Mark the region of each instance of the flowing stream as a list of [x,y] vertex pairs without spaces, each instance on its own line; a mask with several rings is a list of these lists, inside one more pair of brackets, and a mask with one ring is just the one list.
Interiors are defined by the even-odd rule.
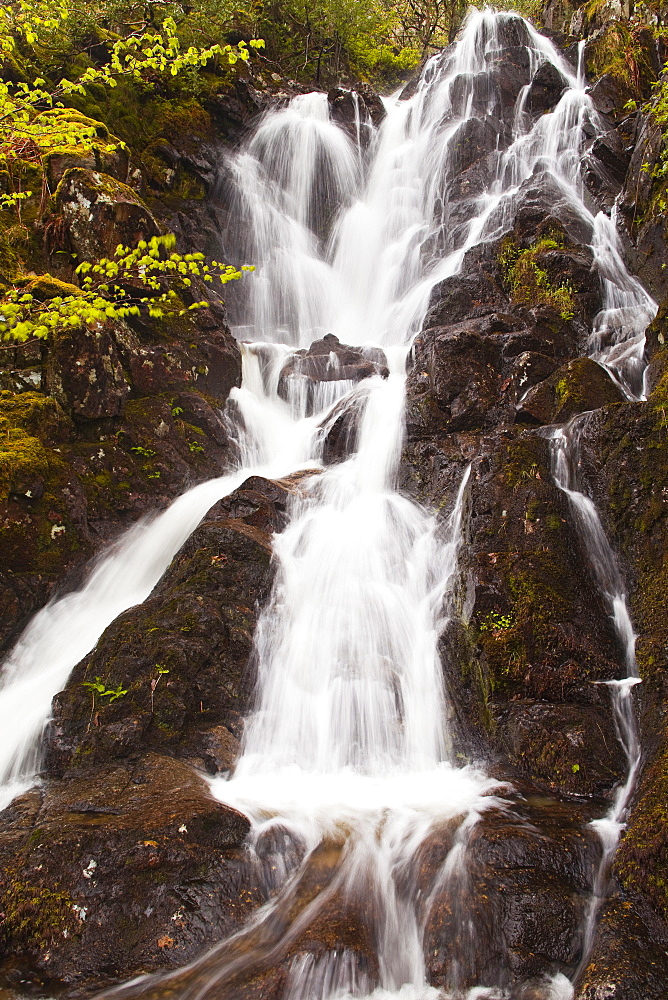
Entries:
[[[0,771],[5,802],[37,780],[40,736],[54,696],[112,619],[150,594],[181,545],[213,504],[252,474],[274,477],[311,469],[292,505],[288,527],[274,539],[277,571],[272,598],[260,617],[256,639],[259,667],[257,707],[247,724],[242,756],[231,779],[211,781],[214,795],[252,818],[249,849],[276,894],[243,931],[186,969],[121,986],[122,996],[230,997],[245,974],[287,961],[284,1000],[330,1000],[352,996],[412,999],[463,995],[462,969],[471,959],[476,930],[464,915],[445,993],[429,987],[424,954],[425,929],[435,897],[450,893],[453,912],[466,876],[466,844],[481,815],[506,808],[503,786],[475,767],[461,766],[451,752],[448,705],[438,644],[453,607],[470,474],[464,473],[448,519],[437,518],[396,491],[402,443],[406,354],[423,321],[434,285],[457,272],[468,249],[508,231],[528,182],[549,181],[554,214],[574,219],[588,235],[604,288],[605,306],[594,325],[588,350],[633,397],[642,393],[644,331],[655,306],[621,261],[614,220],[587,208],[580,173],[584,129],[601,130],[579,69],[576,74],[548,41],[515,15],[472,11],[456,45],[428,62],[413,98],[385,100],[386,118],[378,129],[371,128],[358,101],[351,135],[330,120],[326,94],[305,94],[266,116],[231,166],[237,191],[235,211],[245,258],[257,265],[232,313],[243,356],[243,385],[232,391],[226,415],[236,447],[237,469],[182,496],[162,515],[133,529],[100,561],[81,590],[52,603],[34,618],[5,666],[0,693],[0,721],[4,735]],[[565,431],[554,437],[555,474],[586,537],[595,573],[626,643],[626,681],[612,691],[619,732],[629,763],[628,778],[600,827],[609,839],[591,899],[600,899],[639,757],[628,692],[635,673],[632,630],[620,577],[592,503],[576,489]],[[532,119],[526,109],[528,83],[489,150],[485,175],[474,194],[453,205],[449,199],[471,119],[486,123],[503,117],[491,73],[509,44],[524,46],[532,75],[547,61],[563,75],[564,91],[552,113]],[[387,363],[389,377],[324,381],[308,391],[298,371],[279,394],[280,371],[295,351],[330,333]],[[373,911],[370,939],[323,954],[289,949],[309,925],[325,919],[334,901],[348,912]],[[346,411],[356,414],[356,447],[342,462],[323,468],[324,441],[335,420]],[[420,884],[416,860],[429,835],[448,828],[452,844],[430,888]],[[533,996],[548,1000],[570,1000],[574,988],[562,973],[551,973]],[[583,930],[583,957],[589,953],[598,904],[591,903]],[[495,983],[481,982],[467,994],[471,999],[504,996]]]

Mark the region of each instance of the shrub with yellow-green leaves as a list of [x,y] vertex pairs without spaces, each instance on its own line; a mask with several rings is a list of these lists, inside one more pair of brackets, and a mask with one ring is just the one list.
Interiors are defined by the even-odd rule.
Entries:
[[0,303],[0,338],[20,342],[35,339],[45,339],[52,333],[114,319],[122,320],[145,313],[151,318],[179,315],[206,307],[208,302],[199,300],[185,307],[180,293],[192,287],[194,281],[207,284],[223,284],[240,278],[243,270],[253,270],[246,264],[239,269],[216,261],[208,263],[202,253],[180,254],[174,251],[175,237],[170,234],[139,242],[135,248],[118,245],[113,259],[104,258],[95,263],[83,262],[77,269],[82,286],[65,286],[62,290],[71,292],[45,297],[34,294],[30,289],[13,288]]

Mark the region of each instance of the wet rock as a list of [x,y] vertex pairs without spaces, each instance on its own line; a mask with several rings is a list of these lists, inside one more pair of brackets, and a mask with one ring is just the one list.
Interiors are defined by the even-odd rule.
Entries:
[[497,148],[500,132],[502,128],[501,124],[489,118],[482,119],[474,118],[469,118],[459,126],[452,140],[451,148],[453,156],[452,171],[457,174],[468,169],[475,162]]
[[565,423],[578,413],[627,400],[623,392],[600,365],[588,358],[579,358],[558,369],[547,379],[530,388],[518,406],[517,421],[536,424],[558,424]]
[[94,324],[61,331],[51,338],[46,367],[46,388],[72,415],[75,420],[96,420],[121,416],[130,388],[122,367],[115,335],[119,328],[112,323],[99,321]]
[[621,746],[611,733],[609,708],[566,704],[554,705],[544,702],[514,701],[504,705],[490,704],[491,717],[498,733],[498,742],[514,766],[532,779],[575,795],[589,794],[597,796],[606,794],[624,772],[625,760]]
[[[493,93],[493,84],[488,73],[481,72],[472,77],[472,74],[461,74],[455,77],[450,86],[450,99],[454,115],[463,117],[465,113],[469,114],[484,115],[488,111]],[[471,112],[467,111],[471,100]]]
[[[472,456],[467,542],[461,565],[467,581],[460,605],[466,609],[464,625],[453,624],[442,639],[442,658],[447,667],[447,683],[455,713],[458,750],[477,757],[498,754],[552,791],[589,795],[607,794],[625,768],[618,751],[613,718],[606,688],[591,682],[619,677],[620,652],[609,618],[609,610],[587,572],[587,560],[574,529],[566,497],[551,484],[547,441],[531,435],[497,431],[478,441],[478,457]],[[454,466],[457,486],[462,474],[462,457],[454,443],[449,457],[418,481],[436,507]],[[604,734],[606,750],[601,750],[601,737],[590,738],[594,718]],[[567,747],[578,748],[581,760],[563,760]]]
[[437,986],[463,989],[491,981],[502,989],[515,982],[515,989],[530,988],[529,978],[553,973],[556,968],[572,972],[579,957],[581,919],[587,904],[587,884],[595,851],[592,834],[583,835],[582,816],[577,808],[521,797],[508,788],[505,809],[488,809],[463,840],[461,862],[447,880],[441,878],[433,895],[425,935],[430,981]]
[[368,147],[375,129],[380,125],[386,116],[385,108],[377,94],[367,86],[362,85],[355,90],[347,90],[337,87],[329,91],[328,95],[330,118],[344,130],[354,144],[364,148]]
[[508,313],[508,299],[503,287],[498,257],[499,245],[483,244],[467,252],[459,273],[437,284],[432,290],[429,308],[423,324],[425,330],[476,319],[494,312]]
[[269,535],[283,530],[288,520],[288,510],[291,499],[299,495],[301,480],[310,473],[302,472],[280,480],[268,480],[258,476],[251,476],[236,490],[213,507],[208,516],[215,518],[220,516],[242,522]]
[[102,985],[135,971],[180,964],[235,929],[264,898],[249,882],[241,846],[249,826],[247,818],[213,800],[203,779],[184,763],[150,753],[130,762],[105,764],[91,777],[71,777],[25,794],[4,812],[0,840],[2,911],[0,939],[14,957],[15,969],[28,971],[34,980],[67,982],[71,988]]
[[664,929],[644,920],[638,910],[624,894],[616,891],[607,902],[599,919],[589,963],[578,982],[575,995],[578,1000],[597,1000],[601,997],[611,1000],[645,1000],[663,995],[668,977],[667,941]]
[[638,636],[636,654],[642,683],[634,692],[644,755],[634,803],[615,863],[616,874],[630,903],[636,906],[640,899],[647,908],[642,918],[665,938],[668,924],[667,866],[668,848],[665,819],[666,765],[668,758],[668,734],[664,715],[668,690],[668,632],[666,625],[668,584],[664,557],[668,482],[665,452],[666,351],[662,348],[652,358],[651,392],[647,402],[629,403],[622,407],[609,407],[587,416],[580,462],[581,472],[589,493],[595,498],[609,537],[613,538],[628,586],[631,617]]
[[388,377],[389,372],[384,354],[380,349],[358,348],[342,345],[334,335],[328,333],[322,340],[316,341],[306,350],[298,351],[291,355],[281,371],[278,386],[278,395],[290,402],[294,401],[307,416],[323,404],[316,405],[319,384],[339,381],[355,383],[372,376]]
[[332,464],[345,459],[356,451],[359,428],[366,400],[364,396],[359,395],[353,400],[347,399],[335,405],[321,424],[321,430],[323,437],[322,461],[326,465]]
[[526,239],[533,235],[537,235],[539,230],[543,233],[550,228],[554,219],[558,230],[564,230],[572,242],[584,248],[591,244],[593,233],[592,225],[575,210],[570,199],[548,171],[537,168],[535,173],[522,184],[518,196],[518,206],[515,217],[515,230],[522,233]]
[[668,273],[664,266],[668,236],[665,213],[658,209],[655,199],[660,193],[662,181],[654,177],[655,169],[660,175],[662,160],[662,133],[653,124],[651,116],[639,122],[624,186],[619,199],[620,215],[624,220],[630,240],[628,251],[633,269],[649,292],[660,303],[668,293]]
[[440,432],[479,429],[499,420],[497,405],[498,370],[501,345],[492,338],[482,336],[474,321],[451,326],[442,331],[434,330],[422,333],[413,346],[414,366],[409,379],[408,388],[410,407],[408,414],[408,431],[413,439]]
[[610,131],[595,140],[590,149],[590,153],[601,165],[604,171],[604,180],[615,183],[621,187],[624,182],[630,161],[630,157],[617,131]]
[[526,109],[532,113],[541,114],[554,108],[558,102],[564,90],[568,85],[566,79],[552,63],[544,62],[539,68],[533,77],[526,101]]
[[[213,727],[226,726],[237,739],[240,714],[249,709],[254,680],[249,665],[258,606],[267,598],[270,581],[270,537],[264,530],[240,518],[207,522],[192,535],[155,592],[145,603],[122,614],[101,637],[94,652],[76,668],[66,690],[56,698],[48,754],[48,773],[61,775],[77,769],[96,767],[108,759],[121,759],[151,747],[190,758],[202,756],[210,767],[215,758],[211,745]],[[101,676],[108,689],[126,692],[115,700],[98,697],[85,684]]]

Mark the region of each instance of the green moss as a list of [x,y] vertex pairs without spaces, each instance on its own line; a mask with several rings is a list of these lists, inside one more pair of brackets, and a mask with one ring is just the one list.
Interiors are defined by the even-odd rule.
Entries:
[[75,904],[69,893],[59,887],[52,889],[31,884],[16,878],[10,881],[2,896],[3,919],[0,925],[1,934],[7,944],[16,950],[30,950],[43,949],[65,934],[72,934],[80,925],[73,908]]
[[42,443],[56,434],[68,422],[55,400],[37,393],[27,393],[15,394],[4,390],[0,394],[0,499],[7,499],[10,492],[26,492],[34,482],[44,480],[51,472],[62,467],[62,460]]
[[504,240],[499,258],[504,279],[513,300],[516,304],[534,307],[541,305],[551,307],[565,320],[573,319],[576,305],[572,287],[568,281],[558,285],[553,282],[544,266],[540,266],[546,255],[552,251],[564,249],[564,245],[559,239],[548,235],[540,238],[529,247],[524,249],[518,245],[509,237]]
[[50,465],[47,451],[38,439],[25,433],[18,428],[13,428],[0,438],[0,500],[6,500],[11,492],[26,492],[36,480],[40,480],[48,475]]
[[545,452],[545,443],[535,436],[528,436],[510,442],[506,444],[502,458],[504,481],[510,487],[515,488],[528,480],[540,479],[540,470],[542,466]]
[[83,294],[80,288],[70,283],[64,282],[53,277],[49,272],[30,281],[25,287],[25,291],[41,301],[59,297],[79,296]]
[[664,749],[654,760],[643,777],[640,799],[634,809],[632,823],[626,831],[617,857],[616,868],[625,887],[649,901],[664,920],[668,919],[668,749]]
[[[655,76],[650,55],[646,49],[642,35],[638,35],[630,26],[619,21],[611,21],[604,26],[602,31],[586,46],[586,71],[589,76],[596,78],[606,74],[614,79],[628,98],[637,98],[642,96],[654,80]],[[586,10],[592,9],[592,17],[595,13],[594,7],[602,0],[591,0]]]

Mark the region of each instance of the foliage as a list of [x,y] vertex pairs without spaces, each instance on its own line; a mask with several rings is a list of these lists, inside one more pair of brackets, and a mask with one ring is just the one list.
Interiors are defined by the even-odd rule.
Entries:
[[[668,208],[668,194],[665,185],[668,180],[668,63],[665,63],[660,79],[654,85],[652,97],[639,108],[648,117],[661,134],[661,146],[657,157],[654,163],[644,162],[641,169],[650,175],[660,188],[654,199],[653,209],[658,212],[665,212]],[[630,101],[626,106],[626,110],[633,111],[637,110],[637,105],[635,101]]]
[[489,632],[493,635],[513,628],[515,624],[515,617],[513,613],[502,613],[493,611],[489,613],[480,621],[479,628],[479,632]]
[[121,683],[114,689],[108,688],[98,675],[92,682],[83,682],[83,686],[87,688],[92,694],[94,699],[96,693],[101,698],[109,697],[109,703],[113,702],[127,694],[127,689],[123,689]]
[[[173,77],[190,70],[202,68],[218,57],[223,57],[231,64],[249,61],[250,47],[259,48],[264,44],[260,39],[240,40],[235,44],[182,45],[174,16],[164,16],[156,29],[138,30],[127,24],[121,36],[109,41],[106,47],[107,59],[99,65],[89,64],[70,79],[65,76],[50,82],[41,76],[9,82],[0,79],[0,156],[6,161],[25,159],[42,162],[45,155],[61,146],[76,147],[84,153],[100,143],[100,124],[85,117],[63,111],[63,102],[75,96],[85,96],[88,88],[95,85],[114,89],[123,78],[149,87],[164,76]],[[44,50],[63,45],[61,37],[68,23],[77,17],[77,4],[69,0],[50,3],[43,0],[18,0],[0,9],[0,52],[7,58],[20,58],[27,68],[45,63]],[[28,193],[5,193],[0,208],[14,207],[17,197],[28,198]],[[113,141],[104,143],[105,152],[113,152],[117,145]]]
[[547,252],[562,249],[562,245],[553,237],[543,237],[528,248],[522,249],[509,240],[505,241],[500,257],[505,282],[509,287],[511,296],[516,303],[531,306],[546,305],[556,310],[564,321],[572,319],[575,312],[575,301],[572,287],[568,281],[556,285],[551,279],[546,269],[540,266],[541,259]]
[[213,261],[210,265],[200,253],[182,255],[173,251],[175,236],[167,235],[139,242],[135,248],[118,245],[114,259],[104,258],[94,264],[83,262],[76,270],[82,281],[82,287],[64,286],[70,294],[58,294],[42,300],[27,290],[16,288],[9,291],[0,307],[0,338],[22,342],[33,338],[42,339],[54,333],[110,320],[121,320],[146,313],[152,318],[185,314],[189,311],[205,307],[207,302],[198,300],[186,307],[178,294],[192,287],[193,279],[210,284],[216,280],[222,284],[240,277],[242,272],[233,267]]

